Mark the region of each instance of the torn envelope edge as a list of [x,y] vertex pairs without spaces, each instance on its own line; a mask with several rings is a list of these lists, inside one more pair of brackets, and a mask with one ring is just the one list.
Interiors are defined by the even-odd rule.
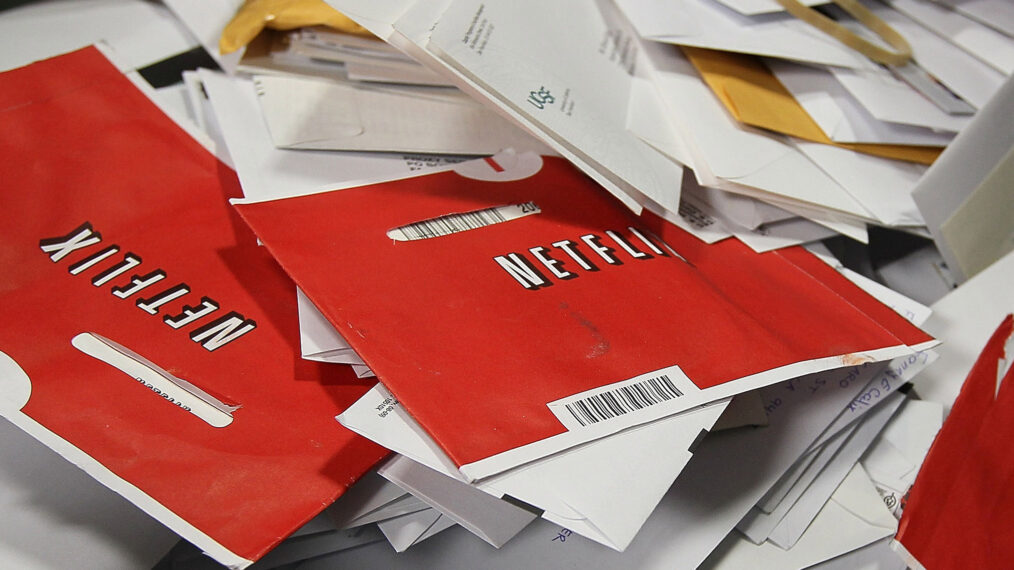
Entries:
[[254,562],[237,555],[179,516],[126,480],[118,476],[85,452],[40,424],[21,410],[28,403],[31,393],[31,381],[26,372],[12,359],[4,353],[0,351],[0,414],[19,428],[83,470],[100,483],[122,496],[219,562],[233,569],[243,569]]

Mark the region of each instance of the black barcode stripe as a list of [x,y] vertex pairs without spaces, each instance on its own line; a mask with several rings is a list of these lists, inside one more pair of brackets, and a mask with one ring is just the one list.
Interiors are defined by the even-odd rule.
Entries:
[[623,386],[568,403],[564,406],[582,426],[592,424],[680,397],[684,395],[666,374],[649,378],[629,385]]
[[409,240],[426,239],[479,228],[507,221],[499,210],[499,206],[482,210],[447,215],[412,223],[400,228]]

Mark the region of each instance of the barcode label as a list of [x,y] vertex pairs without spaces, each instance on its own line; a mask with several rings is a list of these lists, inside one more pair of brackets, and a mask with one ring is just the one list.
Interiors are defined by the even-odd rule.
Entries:
[[667,375],[663,374],[630,385],[624,386],[566,404],[564,408],[583,426],[588,425],[683,396],[683,392],[677,388]]
[[641,374],[618,382],[608,384],[549,402],[547,406],[562,424],[570,431],[586,429],[601,433],[611,433],[616,429],[622,429],[683,411],[705,403],[703,392],[676,364]]
[[505,222],[540,212],[539,207],[531,201],[522,204],[498,206],[474,211],[450,214],[416,222],[392,229],[387,232],[388,237],[397,241],[408,241],[428,239],[476,229],[491,225]]

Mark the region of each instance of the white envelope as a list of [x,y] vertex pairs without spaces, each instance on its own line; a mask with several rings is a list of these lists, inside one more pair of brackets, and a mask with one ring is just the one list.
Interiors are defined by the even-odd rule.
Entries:
[[798,204],[779,203],[779,207],[805,218],[864,244],[869,244],[868,230],[866,222],[851,217],[841,216],[829,211],[817,211],[812,208],[808,208]]
[[733,228],[734,236],[756,252],[761,253],[782,248],[814,242],[837,235],[835,231],[803,218],[796,217],[791,219],[769,223],[752,230],[744,228]]
[[[690,233],[702,241],[710,244],[728,238],[733,235],[709,207],[684,194],[681,198],[678,214],[670,212],[659,206],[650,202],[645,204],[645,209]],[[684,185],[696,183],[691,172],[685,171]]]
[[1014,274],[1014,253],[1013,251],[932,305],[934,313],[922,328],[943,342],[937,349],[940,354],[939,362],[926,371],[920,381],[917,391],[923,399],[941,403],[949,410],[960,390],[962,384],[982,348],[1004,315],[1014,310],[1014,289],[1011,285]]
[[[382,541],[384,537],[376,527],[370,526],[359,527],[359,528],[343,530],[335,530],[307,535],[290,537],[281,543],[257,561],[258,567],[267,569],[281,566],[339,551],[360,546],[374,542]],[[214,568],[220,568],[217,564]]]
[[1000,87],[1005,79],[1005,75],[973,56],[960,49],[956,49],[951,43],[899,12],[877,2],[869,0],[863,4],[907,39],[913,49],[913,58],[922,68],[971,105],[977,108],[984,106]]
[[[449,559],[460,568],[512,569],[527,567],[606,569],[628,567],[663,570],[696,568],[733,528],[736,523],[842,407],[855,395],[856,391],[840,387],[838,376],[825,373],[811,376],[807,380],[822,379],[827,389],[811,393],[810,389],[789,390],[782,385],[762,389],[772,422],[767,428],[731,430],[709,434],[695,451],[694,458],[662,500],[630,546],[622,554],[583,539],[567,525],[539,519],[499,550],[490,549],[466,532],[452,529],[393,558],[389,548],[380,549],[370,546],[323,558],[302,569],[342,567],[370,567],[429,568],[446,566]],[[614,509],[623,506],[614,497],[628,495],[641,487],[627,485],[609,496]],[[752,465],[752,469],[729,469],[731,460],[740,465]],[[667,454],[654,454],[659,460]]]
[[[672,211],[677,211],[682,167],[655,150],[625,128],[634,75],[640,67],[640,40],[611,3],[601,2],[593,6],[579,0],[549,3],[527,0],[523,3],[492,4],[474,0],[456,0],[449,3],[428,36],[418,38],[419,45],[480,90],[484,98],[540,135],[541,139],[583,169],[638,213],[642,195]],[[409,37],[421,26],[417,13],[406,14],[394,26]],[[565,26],[567,34],[558,33]]]
[[157,62],[195,47],[197,42],[187,29],[161,4],[139,0],[105,0],[86,2],[70,0],[44,2],[22,2],[5,4],[0,22],[0,37],[4,37],[4,49],[0,51],[0,71],[4,71],[84,47],[103,41],[115,50],[126,69],[137,69]]
[[361,524],[358,520],[397,500],[409,496],[403,489],[381,477],[374,470],[365,474],[354,484],[336,501],[330,506],[323,513],[334,527],[339,529],[352,528]]
[[219,41],[222,31],[232,19],[243,4],[243,0],[165,0],[164,3],[189,29],[208,53],[212,56],[222,69],[229,73],[234,72],[243,53],[243,48],[231,54],[222,54],[219,49]]
[[412,546],[434,535],[455,525],[453,521],[435,509],[428,508],[421,511],[389,519],[378,523],[378,528],[396,552],[403,552]]
[[1014,38],[1008,36],[940,4],[929,0],[887,0],[888,4],[942,37],[1000,71],[1008,75],[1014,72]]
[[901,357],[893,360],[866,384],[857,396],[839,415],[830,426],[826,432],[816,439],[811,449],[823,444],[827,440],[827,436],[844,428],[874,409],[882,402],[937,361],[938,353],[934,350],[928,350],[905,357]]
[[[700,434],[714,424],[727,402],[718,403],[650,423],[559,453],[476,483],[473,486],[497,497],[509,496],[544,510],[543,517],[620,551],[627,546],[682,468],[691,457],[690,449]],[[425,432],[379,384],[337,418],[342,424],[356,432],[450,477],[462,478],[459,471]],[[644,451],[653,449],[666,449],[662,454]],[[614,500],[619,494],[625,498],[621,503]],[[575,479],[574,473],[581,473],[582,477]]]
[[461,155],[489,155],[509,147],[521,151],[530,150],[546,154],[545,146],[517,127],[457,90],[444,90],[364,86],[314,79],[285,76],[255,76],[259,104],[275,145],[281,148],[320,150],[388,151]]
[[907,494],[932,443],[943,422],[943,405],[939,403],[909,398],[877,438],[862,460],[863,465],[887,502],[893,503],[896,516],[900,515],[903,497]]
[[743,15],[712,0],[674,0],[666,2],[657,2],[653,0],[618,0],[618,4],[643,37],[654,41],[767,56],[821,64],[858,68],[869,68],[874,64],[865,57],[786,12],[751,16]]
[[970,122],[970,117],[966,115],[951,115],[940,108],[923,95],[885,69],[867,69],[827,68],[844,88],[875,118],[884,122],[921,127],[952,133],[956,133]]
[[[805,487],[799,495],[793,498],[791,493],[788,501],[791,505],[769,535],[768,540],[778,546],[787,549],[795,547],[833,492],[859,460],[905,399],[900,393],[894,393],[872,412],[861,420],[859,425],[842,446],[813,477],[806,475],[796,485]],[[817,470],[817,464],[810,468]]]
[[388,502],[372,511],[358,517],[352,521],[340,526],[344,529],[353,528],[390,519],[425,510],[430,508],[427,503],[408,493],[403,492],[401,496]]
[[913,191],[927,169],[926,165],[888,159],[857,152],[848,149],[796,139],[791,139],[793,146],[837,182],[882,225],[893,226],[923,226],[925,222],[912,196]]
[[907,563],[890,547],[894,537],[887,537],[871,543],[867,545],[810,567],[808,570],[907,570]]
[[[770,505],[764,505],[767,497],[753,507],[736,525],[737,530],[755,544],[760,544],[767,540],[773,531],[801,496],[807,491],[809,486],[843,447],[857,429],[860,422],[856,423],[838,432],[821,446],[806,453],[793,465],[772,489],[778,489],[777,500]],[[826,496],[821,500],[821,504],[827,500]],[[839,480],[834,482],[832,489],[836,486]]]
[[[670,158],[693,169],[693,156],[673,127],[673,119],[669,117],[664,104],[653,82],[648,79],[635,77],[633,81],[628,111],[626,128],[636,135],[643,141]],[[688,180],[684,169],[684,184]],[[659,120],[665,116],[669,120]]]
[[724,218],[742,228],[749,229],[756,229],[763,225],[792,219],[797,217],[790,212],[751,197],[730,193],[714,188],[703,187],[699,185],[692,185],[687,192],[696,198],[706,203]]
[[373,181],[386,180],[409,176],[418,170],[450,167],[452,162],[441,157],[404,154],[358,153],[341,153],[321,151],[301,151],[278,149],[274,146],[260,112],[254,87],[251,81],[202,70],[199,75],[209,97],[235,167],[245,196],[249,198],[264,199],[337,189]]
[[846,143],[868,143],[945,146],[953,137],[953,133],[944,133],[923,127],[886,122],[875,117],[852,96],[827,68],[802,65],[781,60],[768,59],[766,63],[773,73],[831,140]]
[[886,508],[869,478],[860,465],[856,464],[820,512],[796,546],[786,551],[771,543],[756,545],[733,534],[701,567],[717,569],[765,569],[804,568],[848,552],[894,534],[897,529],[897,521]]
[[184,71],[182,77],[188,104],[188,115],[197,128],[209,142],[205,146],[220,160],[231,168],[235,169],[216,116],[200,80],[198,72],[194,71]]
[[957,11],[1008,35],[1014,38],[1014,6],[1007,0],[934,0],[938,3],[949,6]]
[[[979,111],[973,122],[960,134],[927,172],[913,192],[913,196],[942,255],[953,275],[960,283],[969,277],[964,264],[951,248],[949,238],[941,231],[941,227],[988,178],[1014,147],[1014,79],[1010,79],[988,105]],[[999,186],[992,209],[1000,216],[977,227],[973,224],[964,230],[970,234],[978,234],[984,238],[996,234],[1001,247],[1010,245],[1010,238],[1003,235],[1011,230],[1011,217],[1004,215],[1014,204],[1009,191],[1010,180],[998,180]]]
[[304,359],[341,364],[347,364],[353,366],[360,378],[374,375],[367,366],[342,337],[301,291],[297,289],[297,308],[299,321],[300,335],[301,355]]
[[[922,371],[935,360],[935,354],[928,352],[919,355],[912,363],[908,358],[898,359],[889,366],[879,369],[865,384],[856,396],[812,442],[802,456],[765,494],[757,503],[757,507],[763,512],[770,513],[779,505],[805,470],[815,461],[818,453],[833,439],[872,409],[878,409],[877,404],[891,396],[895,391]],[[859,370],[852,369],[842,378],[845,383],[856,382],[861,375]]]
[[432,508],[468,530],[491,545],[499,548],[539,516],[535,513],[490,495],[463,482],[443,474],[401,455],[395,455],[378,469],[378,473],[425,502]]
[[[744,15],[752,15],[776,12],[780,12],[786,10],[781,5],[774,0],[717,0],[726,6],[735,10]],[[809,6],[814,6],[826,3],[831,0],[803,0],[799,3]]]
[[788,142],[788,138],[740,125],[730,117],[687,59],[674,50],[648,46],[655,73],[656,84],[669,112],[675,117],[684,140],[694,155],[694,173],[702,185],[753,196],[793,211],[785,205],[791,203],[819,210],[830,210],[842,215],[860,219],[872,219],[872,215],[839,184]]

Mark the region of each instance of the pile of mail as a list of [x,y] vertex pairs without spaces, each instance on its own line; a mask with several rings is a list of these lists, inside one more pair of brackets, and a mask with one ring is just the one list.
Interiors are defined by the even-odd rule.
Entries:
[[[1,242],[0,416],[60,456],[52,482],[11,466],[0,470],[1,499],[23,511],[0,529],[23,538],[0,546],[0,560],[40,569],[76,562],[95,567],[229,568],[766,568],[943,567],[973,543],[984,567],[1004,558],[987,531],[1013,513],[1005,495],[985,519],[975,508],[1014,471],[990,434],[1011,432],[1012,295],[1006,285],[1014,271],[1014,14],[1003,0],[891,0],[802,5],[792,0],[618,0],[490,3],[479,0],[168,0],[84,5],[41,1],[7,9],[0,25],[24,46],[0,62],[0,172],[7,186]],[[57,501],[23,508],[45,485],[77,489],[117,515],[116,522],[68,523]],[[920,244],[881,268],[847,264],[835,255],[844,243],[869,244],[879,234]],[[907,61],[884,64],[802,20],[802,9]],[[41,463],[49,458],[6,431],[2,449]],[[30,35],[63,27],[66,38],[32,45]],[[47,532],[76,537],[65,550],[50,547]],[[157,90],[149,77],[169,67],[173,79]],[[211,56],[199,70],[185,61],[194,54]]]

